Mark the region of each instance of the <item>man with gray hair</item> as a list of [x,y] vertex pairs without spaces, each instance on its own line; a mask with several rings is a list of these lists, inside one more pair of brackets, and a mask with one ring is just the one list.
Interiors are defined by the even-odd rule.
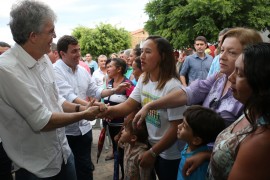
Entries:
[[51,44],[50,53],[49,51],[48,55],[50,59],[53,64],[59,59],[59,55],[57,49],[57,45],[54,43]]
[[68,102],[58,94],[58,89],[56,85],[52,64],[46,54],[50,51],[50,45],[56,36],[54,28],[54,23],[56,19],[56,15],[49,6],[37,1],[25,0],[13,5],[10,14],[11,18],[9,23],[15,45],[8,52],[1,55],[0,60],[0,136],[2,139],[3,146],[9,157],[14,163],[16,172],[16,180],[33,180],[45,178],[51,179],[72,180],[76,180],[76,174],[74,166],[74,160],[66,138],[64,126],[84,119],[93,120],[98,113],[105,108],[104,106],[94,107],[83,106]]
[[107,72],[106,68],[106,64],[107,58],[105,55],[100,55],[98,58],[98,64],[99,68],[95,71],[94,72],[92,76],[93,79],[95,83],[98,87],[101,87],[106,88],[104,87],[103,87],[104,81],[106,77]]

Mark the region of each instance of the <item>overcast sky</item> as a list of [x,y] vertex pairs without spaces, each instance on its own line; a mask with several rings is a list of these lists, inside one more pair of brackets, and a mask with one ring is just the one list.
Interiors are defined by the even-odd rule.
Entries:
[[[151,0],[38,0],[44,2],[50,6],[55,12],[57,16],[57,21],[55,25],[55,30],[58,37],[53,41],[56,42],[62,36],[66,34],[71,34],[72,30],[76,27],[80,25],[93,28],[100,23],[106,23],[111,24],[119,28],[122,27],[129,31],[133,31],[138,29],[143,28],[145,20],[147,22],[148,16],[144,12],[144,8],[147,2]],[[12,45],[14,44],[8,23],[9,23],[9,15],[11,8],[12,4],[16,3],[16,0],[2,0],[5,2],[1,2],[0,9],[0,41],[4,41]]]

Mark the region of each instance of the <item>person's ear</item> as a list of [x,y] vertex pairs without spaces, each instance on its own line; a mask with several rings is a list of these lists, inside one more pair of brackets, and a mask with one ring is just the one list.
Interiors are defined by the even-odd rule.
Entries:
[[65,56],[65,52],[61,51],[60,50],[60,54],[62,58]]
[[131,142],[136,142],[138,138],[137,137],[136,135],[131,135]]
[[33,43],[37,42],[38,38],[37,40],[38,35],[39,34],[35,32],[31,32],[29,36],[29,41],[31,41]]

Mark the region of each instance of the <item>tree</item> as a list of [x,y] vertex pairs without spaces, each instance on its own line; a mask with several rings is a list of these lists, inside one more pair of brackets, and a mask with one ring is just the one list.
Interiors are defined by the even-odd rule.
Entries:
[[105,24],[101,23],[101,24],[97,26],[93,29],[81,26],[77,27],[73,30],[72,35],[78,39],[81,49],[82,55],[84,55],[90,52],[92,56],[96,58],[97,57],[102,54],[109,56],[109,54],[116,52],[118,52],[121,50],[128,49],[131,45],[131,36],[129,32],[122,28],[116,28],[109,24]]
[[262,30],[270,26],[270,15],[270,0],[244,0],[246,1],[238,0],[154,0],[146,4],[145,10],[150,19],[146,22],[145,29],[151,34],[159,35],[169,40],[175,48],[183,48],[189,46],[193,46],[195,38],[199,35],[203,35],[207,38],[209,42],[216,42],[219,31],[228,27],[250,27],[258,30]]

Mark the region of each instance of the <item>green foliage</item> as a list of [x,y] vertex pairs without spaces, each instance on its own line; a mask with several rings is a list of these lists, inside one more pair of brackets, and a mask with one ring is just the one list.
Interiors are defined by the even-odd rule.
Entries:
[[194,40],[197,36],[202,35],[206,37],[210,43],[216,42],[219,31],[228,27],[248,27],[260,30],[270,27],[270,16],[270,0],[190,0],[153,0],[146,4],[145,10],[149,17],[149,20],[145,23],[145,28],[149,33],[162,36],[168,39],[176,49],[187,47],[193,47]]
[[122,50],[130,48],[131,44],[131,36],[129,32],[122,28],[116,28],[109,24],[105,24],[101,23],[93,29],[81,26],[77,27],[73,30],[72,35],[78,39],[81,49],[82,56],[90,52],[94,59],[95,58],[102,54],[108,56],[112,53],[116,52],[116,53]]

